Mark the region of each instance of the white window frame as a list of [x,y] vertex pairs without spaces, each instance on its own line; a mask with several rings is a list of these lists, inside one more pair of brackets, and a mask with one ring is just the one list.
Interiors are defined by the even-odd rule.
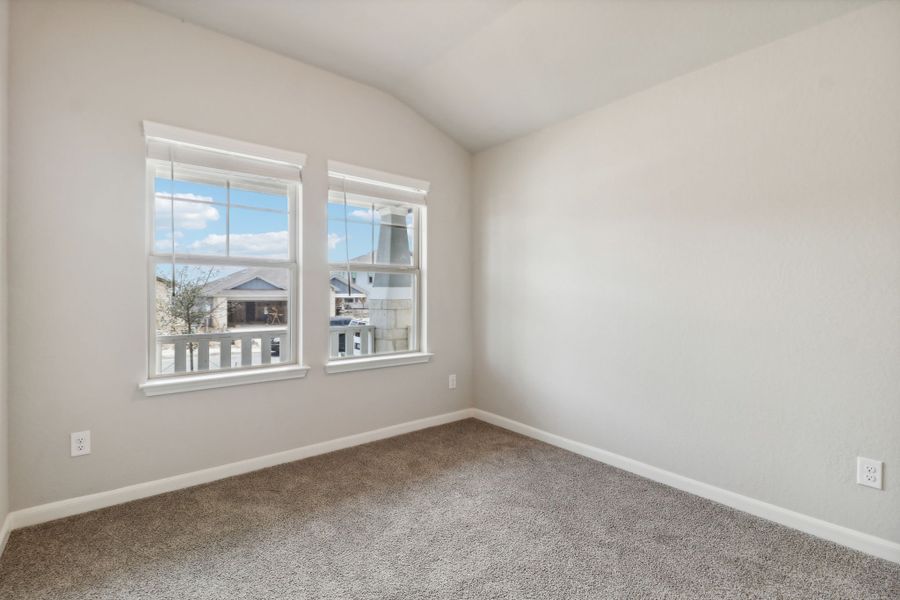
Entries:
[[[156,142],[221,154],[224,159],[259,161],[276,169],[297,169],[296,182],[290,177],[288,189],[289,255],[286,260],[247,257],[190,255],[168,252],[158,252],[155,247],[155,165],[158,161],[150,156],[146,157],[147,255],[148,284],[147,297],[147,364],[146,379],[139,386],[148,396],[304,377],[310,368],[302,364],[302,354],[300,290],[301,209],[302,185],[300,174],[306,158],[303,154],[277,149],[189,130],[145,121],[144,133],[148,143]],[[156,269],[158,264],[173,262],[187,265],[214,265],[248,267],[274,267],[288,269],[290,282],[288,293],[288,360],[276,364],[241,367],[220,370],[170,374],[156,374],[157,346],[156,317]],[[231,171],[222,168],[222,172],[253,176],[252,170]],[[208,168],[217,168],[216,165],[193,165]],[[230,224],[226,218],[226,235]]]
[[326,350],[330,358],[325,366],[326,373],[339,373],[430,362],[433,354],[428,351],[426,330],[427,316],[427,270],[426,266],[427,248],[426,240],[427,220],[427,207],[425,202],[430,186],[429,182],[329,160],[328,166],[329,184],[329,202],[332,190],[339,194],[357,192],[386,202],[401,203],[414,208],[413,215],[413,248],[411,265],[390,265],[347,261],[329,262],[329,273],[334,271],[364,273],[410,274],[415,282],[415,292],[413,296],[413,316],[410,337],[410,350],[397,352],[376,354],[363,357],[330,357],[331,335],[326,337],[328,346]]

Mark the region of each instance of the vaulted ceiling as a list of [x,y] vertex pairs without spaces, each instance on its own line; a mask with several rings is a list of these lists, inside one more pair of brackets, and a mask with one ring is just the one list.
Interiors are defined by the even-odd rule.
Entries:
[[783,37],[865,5],[870,0],[134,0],[139,3],[382,89],[405,102],[470,150],[480,150]]

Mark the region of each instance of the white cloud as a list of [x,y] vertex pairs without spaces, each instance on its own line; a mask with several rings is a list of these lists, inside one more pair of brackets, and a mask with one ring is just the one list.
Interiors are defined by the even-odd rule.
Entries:
[[[272,232],[245,234],[232,234],[230,238],[230,253],[235,256],[246,256],[272,258],[286,258],[289,254],[289,231],[276,231]],[[190,244],[190,250],[206,253],[215,252],[224,252],[226,236],[222,234],[211,234]]]
[[[171,231],[165,230],[159,235],[155,241],[155,247],[157,251],[172,251],[172,242],[173,236]],[[181,231],[174,231],[175,246],[176,250],[182,245],[177,241],[184,237],[184,233]]]
[[344,239],[343,237],[336,233],[328,233],[328,243],[329,249],[335,249]]
[[[205,229],[210,221],[218,221],[220,217],[219,209],[211,205],[213,198],[189,193],[174,194],[175,200],[190,200],[194,202],[175,202],[174,209],[175,227],[179,229],[187,229],[198,230]],[[157,193],[155,207],[157,227],[169,228],[172,208],[169,203],[164,201],[173,197],[168,194]]]

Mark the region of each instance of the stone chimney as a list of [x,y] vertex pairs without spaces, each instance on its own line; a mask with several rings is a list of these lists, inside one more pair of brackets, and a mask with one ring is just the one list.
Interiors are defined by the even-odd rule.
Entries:
[[[368,298],[370,323],[375,327],[375,353],[410,351],[410,338],[413,315],[413,286],[412,275],[404,274],[374,273],[372,291]],[[376,210],[380,221],[379,241],[375,257],[375,264],[411,265],[411,257],[407,224],[407,207],[385,206]]]

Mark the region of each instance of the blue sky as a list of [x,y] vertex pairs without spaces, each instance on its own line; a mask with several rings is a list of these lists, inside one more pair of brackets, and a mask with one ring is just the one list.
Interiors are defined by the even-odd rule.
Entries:
[[[158,177],[155,181],[155,247],[158,252],[170,252],[174,236],[176,254],[209,255],[225,256],[227,193],[225,187]],[[286,195],[260,193],[231,187],[230,246],[231,256],[285,259],[289,258],[288,203]],[[370,204],[347,204],[328,202],[328,258],[330,262],[344,262],[348,254],[351,259],[369,253],[377,246],[380,233],[380,226]],[[411,214],[407,219],[410,230],[410,249],[412,250]],[[174,207],[174,227],[171,219]]]
[[[352,259],[372,252],[377,246],[380,233],[380,226],[378,218],[374,213],[372,205],[350,203],[345,207],[343,203],[328,202],[328,261],[334,263],[339,263],[347,260],[348,256]],[[407,223],[409,230],[410,248],[412,252],[412,219],[410,214],[407,218]]]
[[[225,255],[226,219],[228,213],[226,188],[198,183],[156,178],[155,241],[157,251],[166,252],[170,250],[174,236],[176,252],[194,255]],[[231,256],[274,258],[288,259],[289,255],[287,196],[255,192],[231,188],[230,242]],[[171,219],[174,207],[174,227]]]

